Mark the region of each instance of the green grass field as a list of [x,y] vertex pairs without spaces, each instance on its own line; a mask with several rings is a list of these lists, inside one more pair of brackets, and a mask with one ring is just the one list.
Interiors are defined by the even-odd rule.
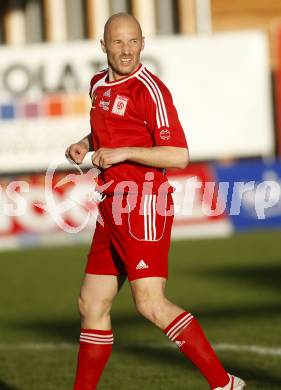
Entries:
[[[173,242],[170,259],[170,278],[168,284],[168,297],[196,315],[225,365],[228,371],[238,374],[246,380],[250,389],[281,389],[281,312],[280,307],[281,231],[237,235],[229,239]],[[76,300],[83,272],[87,246],[41,249],[0,253],[0,390],[71,390],[76,360],[77,342],[79,335],[79,320],[76,308]],[[101,390],[121,389],[176,390],[186,389],[199,390],[209,389],[198,372],[167,340],[161,332],[137,314],[132,303],[129,288],[126,284],[116,301],[113,312],[113,324],[116,342],[113,353],[99,386]],[[254,345],[261,349],[251,349]]]

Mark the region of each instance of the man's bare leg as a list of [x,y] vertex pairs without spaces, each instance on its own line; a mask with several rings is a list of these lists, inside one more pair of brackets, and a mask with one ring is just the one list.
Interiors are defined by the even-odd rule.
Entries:
[[203,332],[199,324],[192,314],[179,307],[168,300],[165,296],[165,291],[166,279],[158,277],[147,277],[149,278],[138,279],[131,282],[131,288],[134,300],[138,311],[145,317],[161,329],[171,340],[177,344],[182,353],[196,365],[209,383],[211,389],[220,388],[227,388],[230,379],[226,371],[225,371]]
[[78,301],[78,306],[81,318],[81,324],[82,328],[88,328],[106,330],[111,329],[110,311],[115,297],[122,286],[126,278],[124,277],[119,277],[112,275],[98,275],[86,274],[83,280]]
[[81,287],[80,295],[78,301],[78,305],[81,317],[81,324],[80,345],[74,390],[91,390],[95,389],[105,366],[111,354],[113,342],[113,334],[111,328],[110,310],[114,299],[126,278],[119,277],[112,275],[98,275],[86,274]]

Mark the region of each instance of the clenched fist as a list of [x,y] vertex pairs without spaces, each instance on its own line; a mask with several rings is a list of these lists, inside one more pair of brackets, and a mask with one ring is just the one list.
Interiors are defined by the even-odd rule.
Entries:
[[70,159],[74,161],[77,164],[81,164],[83,161],[86,155],[89,151],[89,149],[86,144],[87,143],[81,142],[70,145],[66,150],[65,155],[65,156]]
[[99,168],[106,169],[110,167],[115,164],[120,163],[128,159],[130,151],[130,148],[126,147],[122,147],[120,148],[101,148],[99,149],[93,154],[92,159],[93,165]]

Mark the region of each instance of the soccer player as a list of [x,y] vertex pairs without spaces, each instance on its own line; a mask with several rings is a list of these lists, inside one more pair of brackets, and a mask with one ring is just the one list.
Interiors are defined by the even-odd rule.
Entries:
[[165,286],[168,273],[168,255],[173,214],[172,188],[166,179],[165,168],[185,168],[189,160],[187,143],[169,90],[160,80],[140,63],[140,54],[144,47],[141,27],[133,16],[125,13],[119,13],[110,17],[105,26],[101,47],[108,59],[108,69],[98,73],[91,79],[90,92],[92,103],[90,118],[92,132],[79,142],[71,145],[66,152],[67,157],[80,164],[88,152],[94,150],[92,161],[100,170],[99,184],[107,187],[104,193],[107,197],[98,205],[101,219],[97,222],[78,302],[81,316],[80,346],[74,390],[94,390],[111,353],[114,339],[111,327],[110,310],[114,299],[125,278],[128,277],[137,310],[165,333],[168,338],[177,345],[181,352],[197,366],[208,382],[211,389],[241,389],[246,385],[242,380],[227,373],[218,359],[196,319],[192,314],[169,301],[165,295]]

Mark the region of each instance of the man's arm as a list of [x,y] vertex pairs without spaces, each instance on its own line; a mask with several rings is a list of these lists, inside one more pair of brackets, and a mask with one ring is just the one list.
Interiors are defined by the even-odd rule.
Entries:
[[143,148],[141,147],[129,148],[128,153],[128,160],[135,162],[140,164],[158,168],[185,168],[188,164],[189,160],[189,156],[188,149],[179,147],[167,146],[157,146],[150,148]]
[[88,135],[83,138],[78,142],[69,146],[66,150],[65,155],[66,157],[71,159],[72,160],[77,164],[81,164],[83,162],[85,155],[89,152],[95,150],[93,149],[91,133],[88,134]]
[[104,169],[108,168],[115,164],[125,161],[130,161],[156,168],[185,168],[189,162],[189,154],[187,148],[168,146],[156,146],[151,148],[137,147],[109,148],[101,148],[95,152],[92,158],[93,165]]
[[88,151],[89,152],[93,151],[92,136],[90,132],[88,135],[81,139],[78,143],[79,144],[83,145],[83,144],[87,147]]

